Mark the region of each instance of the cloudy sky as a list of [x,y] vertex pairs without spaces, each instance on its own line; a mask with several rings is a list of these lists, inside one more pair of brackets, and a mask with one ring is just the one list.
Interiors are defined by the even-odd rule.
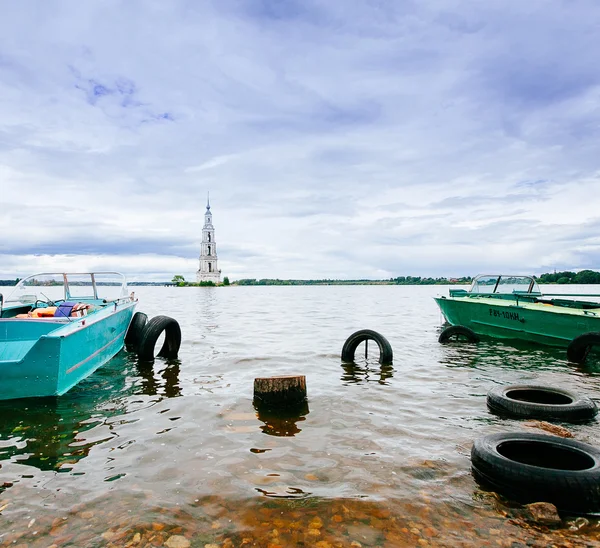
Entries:
[[600,267],[600,3],[596,0],[429,0],[338,0],[0,1],[0,278],[20,277],[40,271],[104,269],[125,271],[131,279],[165,280],[179,273],[192,280],[197,269],[206,197],[210,193],[220,269],[230,278],[387,278],[402,275],[461,276],[493,271],[528,273]]

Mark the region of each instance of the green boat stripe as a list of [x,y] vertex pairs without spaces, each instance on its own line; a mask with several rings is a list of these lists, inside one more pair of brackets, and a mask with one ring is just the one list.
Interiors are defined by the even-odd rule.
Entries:
[[73,371],[90,360],[103,351],[112,344],[120,338],[124,337],[126,329],[124,330],[117,335],[117,336],[95,352],[83,360],[76,364],[66,371],[67,375]]

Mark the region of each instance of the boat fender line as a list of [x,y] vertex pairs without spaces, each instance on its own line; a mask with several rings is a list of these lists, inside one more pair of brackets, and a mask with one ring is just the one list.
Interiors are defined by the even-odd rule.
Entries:
[[476,481],[483,486],[490,488],[506,497],[522,503],[541,502],[549,502],[555,505],[560,512],[577,515],[596,514],[600,511],[600,449],[572,439],[564,439],[557,436],[520,432],[504,432],[484,436],[474,441],[471,452],[471,461],[472,473]]
[[444,328],[439,336],[438,341],[443,344],[451,342],[462,342],[475,343],[480,341],[479,336],[471,329],[465,326],[459,325],[454,325]]
[[164,331],[165,335],[163,346],[157,354],[159,357],[172,358],[177,357],[181,342],[181,330],[178,322],[172,318],[160,315],[148,320],[142,332],[138,346],[137,352],[140,359],[151,361],[155,358],[155,347],[159,337]]
[[354,363],[355,352],[359,344],[366,341],[371,340],[375,341],[379,348],[380,354],[379,363],[382,365],[387,365],[392,363],[393,359],[393,350],[388,340],[382,335],[374,330],[364,329],[355,332],[346,340],[342,348],[341,357],[342,362],[347,363]]
[[588,332],[574,338],[568,346],[567,351],[567,360],[573,363],[584,364],[588,354],[593,346],[600,346],[600,332]]
[[549,420],[553,419],[568,422],[582,422],[593,419],[597,415],[598,409],[596,405],[590,398],[578,395],[565,389],[539,385],[509,385],[492,388],[487,395],[487,405],[490,411],[498,415],[507,417]]
[[127,332],[125,338],[125,344],[135,348],[138,344],[140,340],[143,330],[147,322],[148,318],[146,314],[141,312],[136,312],[133,317],[131,321]]

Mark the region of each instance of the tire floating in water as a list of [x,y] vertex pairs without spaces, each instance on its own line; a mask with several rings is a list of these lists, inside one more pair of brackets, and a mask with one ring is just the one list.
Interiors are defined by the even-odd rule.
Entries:
[[567,356],[569,361],[574,363],[583,364],[586,359],[588,354],[593,346],[597,346],[600,347],[600,332],[588,332],[577,337],[572,340],[567,349]]
[[355,358],[355,353],[357,348],[360,343],[370,340],[375,341],[379,348],[380,354],[379,363],[383,365],[391,364],[393,360],[393,350],[388,340],[382,335],[375,331],[367,329],[363,329],[352,334],[344,343],[341,354],[341,360],[345,363],[353,363]]
[[479,336],[471,329],[465,326],[459,325],[453,325],[444,329],[439,336],[438,341],[443,344],[451,342],[462,342],[475,343],[480,341]]
[[570,514],[584,515],[600,512],[600,449],[574,440],[541,434],[513,432],[488,435],[476,440],[471,451],[472,472],[475,479],[483,486],[489,487],[506,497],[522,503],[541,502],[549,502],[554,504],[558,510]]
[[161,315],[150,319],[146,324],[141,335],[138,347],[138,355],[140,359],[150,361],[154,359],[155,355],[155,346],[160,336],[164,331],[165,335],[163,346],[157,354],[159,357],[172,358],[177,357],[181,342],[181,330],[177,321],[170,317]]
[[569,422],[581,422],[593,419],[598,411],[596,404],[590,398],[579,396],[567,390],[547,386],[531,385],[511,385],[496,387],[489,391],[487,395],[487,407],[494,413],[502,416],[538,419],[542,420],[553,419]]
[[136,312],[133,317],[125,337],[125,344],[129,346],[136,348],[140,340],[143,330],[147,322],[148,318],[146,314],[141,312]]

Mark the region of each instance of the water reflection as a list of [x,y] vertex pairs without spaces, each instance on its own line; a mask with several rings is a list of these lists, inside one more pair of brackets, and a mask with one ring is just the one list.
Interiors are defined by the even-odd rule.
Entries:
[[342,368],[345,370],[341,377],[342,382],[349,383],[376,382],[383,385],[390,384],[387,380],[393,377],[394,368],[390,365],[379,365],[379,363],[372,365],[368,363],[361,364],[353,363],[342,363]]
[[313,493],[309,492],[306,492],[299,488],[293,487],[285,487],[273,488],[269,490],[259,488],[255,490],[267,497],[273,498],[286,499],[302,499],[308,497]]
[[309,412],[308,402],[303,402],[297,406],[275,410],[259,409],[255,404],[258,419],[265,424],[260,429],[266,434],[276,436],[291,437],[301,432],[301,430],[296,423],[304,421],[306,416]]
[[178,359],[160,360],[158,359],[154,362],[138,362],[137,370],[141,378],[141,393],[151,396],[159,394],[168,398],[180,396],[181,390],[179,381],[180,367],[181,363]]
[[109,419],[128,413],[127,397],[138,390],[131,374],[135,358],[126,352],[121,352],[104,366],[63,396],[0,401],[0,462],[6,460],[33,467],[41,471],[70,472],[76,464],[90,453],[92,447],[114,437]]
[[[513,371],[517,369],[522,372],[527,371],[542,371],[546,369],[555,370],[557,366],[563,366],[567,365],[565,349],[541,345],[526,341],[483,338],[476,344],[467,344],[461,343],[450,345],[439,345],[440,353],[439,363],[449,367],[468,367],[476,369],[486,369],[490,367]],[[576,365],[570,364],[574,370]]]
[[218,329],[217,321],[218,321],[219,304],[215,288],[209,287],[199,288],[196,294],[196,302],[199,313],[196,318],[196,327],[209,331],[214,331]]
[[600,376],[600,353],[597,349],[593,348],[588,354],[584,363],[582,364],[572,364],[577,371],[586,375],[595,376]]
[[[80,417],[78,408],[73,406],[71,401],[60,397],[4,401],[0,403],[0,431],[1,439],[0,460],[13,460],[21,464],[32,466],[40,470],[59,470],[65,465],[74,464],[88,454],[90,446],[71,448],[70,445],[75,442],[77,434],[93,427],[94,423],[82,424],[79,419]],[[65,466],[69,471],[72,466]]]

